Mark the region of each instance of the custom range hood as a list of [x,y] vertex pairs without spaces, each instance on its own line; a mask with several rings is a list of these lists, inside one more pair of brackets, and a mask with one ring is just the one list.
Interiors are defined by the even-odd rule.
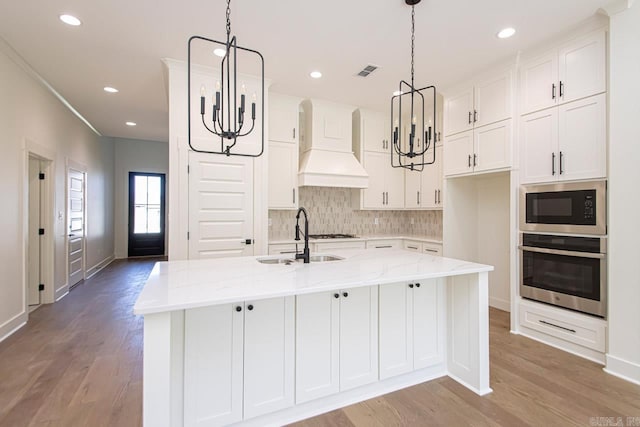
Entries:
[[298,182],[300,186],[313,186],[355,188],[367,188],[369,179],[368,174],[353,154],[352,141],[352,114],[354,107],[314,99],[303,101],[301,105],[303,113],[300,122],[301,129],[300,136],[301,155]]

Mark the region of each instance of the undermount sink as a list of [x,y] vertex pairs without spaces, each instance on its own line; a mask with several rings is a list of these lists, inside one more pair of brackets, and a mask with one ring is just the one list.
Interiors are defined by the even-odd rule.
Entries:
[[[263,258],[257,258],[257,261],[263,264],[279,264],[290,265],[294,263],[301,263],[304,261],[301,259],[284,258],[272,257],[267,257]],[[331,255],[311,255],[310,258],[310,262],[315,263],[343,260],[345,258],[339,256]]]

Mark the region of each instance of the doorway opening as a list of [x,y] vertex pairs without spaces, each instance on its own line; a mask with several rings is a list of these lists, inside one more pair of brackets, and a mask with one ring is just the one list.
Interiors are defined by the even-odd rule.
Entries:
[[129,219],[128,242],[128,257],[152,256],[161,256],[165,254],[165,174],[153,173],[129,172]]
[[85,227],[86,173],[76,169],[68,168],[68,235],[68,285],[70,290],[84,280],[85,272]]
[[29,156],[28,163],[28,236],[27,263],[27,304],[30,312],[38,308],[43,301],[42,294],[44,290],[44,282],[43,277],[44,273],[43,262],[44,258],[43,237],[45,232],[44,223],[44,197],[46,189],[44,185],[45,174],[43,161],[39,158],[34,156]]

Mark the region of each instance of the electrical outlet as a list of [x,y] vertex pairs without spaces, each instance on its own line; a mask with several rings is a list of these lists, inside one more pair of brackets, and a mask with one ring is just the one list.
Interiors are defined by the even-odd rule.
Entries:
[[379,218],[375,217],[377,218],[374,218],[374,225],[379,225]]

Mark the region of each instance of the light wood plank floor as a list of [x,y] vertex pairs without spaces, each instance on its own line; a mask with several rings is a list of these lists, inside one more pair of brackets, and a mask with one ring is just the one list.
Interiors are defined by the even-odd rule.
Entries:
[[[93,278],[80,285],[58,303],[40,308],[31,315],[28,325],[0,344],[0,426],[141,426],[142,398],[142,318],[132,315],[132,306],[153,265],[149,260],[115,261]],[[542,426],[591,425],[591,417],[640,417],[640,388],[604,373],[599,365],[508,332],[508,313],[491,309],[491,383],[494,393],[481,398],[452,380],[443,378],[393,393],[298,423],[299,427],[332,426]]]

